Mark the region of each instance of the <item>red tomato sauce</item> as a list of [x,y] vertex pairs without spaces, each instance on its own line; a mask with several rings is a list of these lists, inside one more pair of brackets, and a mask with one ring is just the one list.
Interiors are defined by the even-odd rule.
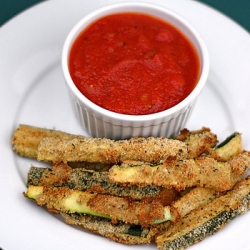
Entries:
[[123,114],[138,115],[150,114],[162,111],[170,108],[177,104],[187,97],[194,88],[197,83],[199,76],[200,67],[197,53],[193,46],[181,32],[171,25],[159,19],[147,15],[136,13],[122,13],[107,16],[98,20],[86,28],[77,38],[73,44],[70,52],[69,61],[69,68],[72,79],[79,90],[90,100],[96,104],[108,110]]

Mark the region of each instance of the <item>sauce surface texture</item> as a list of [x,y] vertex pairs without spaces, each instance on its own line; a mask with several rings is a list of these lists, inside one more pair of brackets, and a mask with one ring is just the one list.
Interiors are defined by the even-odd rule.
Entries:
[[198,81],[200,68],[198,56],[193,46],[181,32],[171,25],[159,19],[147,15],[135,13],[122,13],[120,14],[110,15],[100,19],[88,26],[76,39],[72,46],[69,57],[69,68],[72,79],[78,89],[90,100],[96,104],[108,110],[123,114],[136,115],[141,115],[150,114],[162,111],[172,107],[180,102],[187,97],[194,88]]

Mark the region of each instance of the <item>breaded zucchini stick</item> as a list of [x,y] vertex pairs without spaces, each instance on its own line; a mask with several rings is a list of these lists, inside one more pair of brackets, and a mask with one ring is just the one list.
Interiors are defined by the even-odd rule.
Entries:
[[146,201],[137,201],[130,198],[119,197],[108,195],[93,193],[86,191],[73,190],[66,187],[38,186],[34,186],[30,185],[26,193],[24,194],[27,198],[35,200],[39,206],[46,206],[50,212],[59,213],[70,213],[89,214],[95,216],[111,219],[112,222],[122,221],[129,224],[140,225],[143,227],[148,227],[154,224],[158,224],[172,219],[167,206],[166,210],[162,203],[154,198],[151,202]]
[[[37,152],[39,144],[42,139],[51,137],[56,138],[67,139],[80,138],[84,138],[84,136],[71,134],[57,130],[42,128],[21,124],[14,132],[12,139],[12,143],[13,149],[18,155],[29,158],[37,159]],[[105,169],[109,165],[100,163],[80,162],[67,162],[70,166],[75,168],[79,167],[87,169],[93,169],[99,171]],[[45,161],[47,164],[53,164],[49,161]]]
[[135,186],[125,187],[119,184],[109,182],[108,172],[101,172],[91,171],[80,168],[72,169],[66,164],[60,164],[55,166],[51,169],[52,168],[40,168],[33,166],[29,169],[28,175],[27,186],[33,185],[36,186],[42,186],[46,185],[58,187],[61,186],[69,187],[71,189],[75,189],[81,191],[85,191],[87,190],[103,194],[108,194],[121,197],[128,197],[139,200],[147,198],[152,198],[161,200],[164,205],[168,205],[179,197],[179,193],[174,189],[165,189],[160,187],[150,186],[141,187]]
[[189,131],[188,129],[184,129],[180,131],[180,134],[175,138],[178,140],[182,141],[186,143],[188,148],[188,152],[189,158],[195,158],[199,156],[203,153],[210,149],[215,147],[218,141],[217,137],[214,133],[213,134],[209,128],[203,127],[202,129],[194,131]]
[[196,209],[204,205],[209,203],[221,194],[212,189],[199,187],[196,187],[192,189],[186,194],[177,200],[172,203],[171,206],[172,210],[175,210],[176,215],[176,219],[182,218],[191,212],[191,211]]
[[22,156],[36,159],[37,157],[37,152],[38,146],[41,140],[45,138],[51,137],[56,138],[70,139],[77,138],[83,138],[83,136],[78,135],[74,135],[57,130],[36,127],[22,124],[19,125],[19,126],[14,132],[12,139],[13,150],[19,155]]
[[151,166],[147,164],[130,164],[114,165],[109,171],[109,178],[111,182],[129,185],[139,185],[137,186],[149,185],[162,186],[166,188],[175,188],[179,190],[183,190],[189,187],[197,186],[211,188],[221,192],[231,189],[242,177],[250,167],[250,152],[245,151],[226,162],[219,162],[212,158],[208,157],[199,157],[195,159],[189,159],[179,160],[170,157],[162,164],[155,166]]
[[171,216],[172,220],[162,223],[156,226],[157,232],[157,234],[159,234],[167,231],[172,224],[175,223],[180,220],[187,215],[192,211],[201,207],[209,203],[217,197],[218,197],[222,194],[221,193],[214,191],[216,190],[205,188],[199,187],[195,187],[188,192],[180,198],[173,202],[169,208],[169,213],[171,213]]
[[[85,229],[101,235],[117,242],[122,243],[127,245],[136,244],[149,244],[152,240],[155,233],[159,234],[160,226],[149,228],[143,228],[139,225],[133,225],[121,222],[117,222],[116,224],[111,223],[109,219],[86,215],[73,213],[60,213],[65,220],[67,224],[75,225],[79,225]],[[195,197],[203,201],[199,204],[197,200],[193,203],[196,204],[196,209],[203,205],[206,204],[216,197],[215,193],[211,190],[207,190],[200,188],[195,188],[198,190],[193,189],[193,192],[186,195],[185,194],[186,198],[181,201],[177,204],[174,205],[180,209],[191,196],[195,199]],[[192,212],[185,209],[186,213]],[[164,225],[164,230],[166,230],[166,226]],[[192,210],[194,207],[192,205]]]
[[250,202],[250,178],[248,178],[239,182],[234,188],[226,194],[219,197],[215,199],[210,203],[204,206],[199,209],[193,211],[179,222],[175,223],[171,228],[164,233],[157,236],[155,240],[157,245],[158,249],[162,250],[166,250],[170,249],[175,250],[185,249],[194,244],[202,240],[206,237],[212,235],[219,230],[228,224],[232,220],[236,217],[248,211]]
[[103,236],[117,242],[128,245],[141,244],[150,244],[155,234],[155,230],[148,228],[143,228],[138,225],[133,225],[121,222],[114,224],[110,222],[110,220],[103,218],[86,215],[79,214],[75,214],[61,213],[62,216],[67,224],[76,225],[80,226],[85,229],[95,233]]
[[240,133],[236,132],[235,132],[214,148],[210,148],[208,151],[209,155],[219,161],[227,161],[233,157],[234,156],[239,154],[243,151],[242,142],[242,138]]
[[[30,158],[37,158],[37,152],[38,146],[41,140],[48,137],[51,137],[67,139],[73,139],[78,137],[83,138],[83,136],[66,133],[61,131],[37,127],[28,125],[20,124],[18,128],[14,132],[12,140],[13,148],[16,153],[23,156]],[[182,134],[178,137],[182,140],[186,139],[185,140],[190,148],[189,151],[192,159],[192,152],[196,152],[196,156],[204,151],[207,147],[211,146],[215,143],[216,139],[216,135],[210,132],[210,130],[206,128],[202,128],[201,130],[197,131],[191,132],[185,129],[180,133]],[[198,146],[198,148],[195,147]]]
[[147,138],[136,137],[128,140],[115,141],[110,139],[102,138],[75,138],[71,140],[66,140],[58,138],[46,138],[41,141],[39,146],[37,159],[40,161],[50,161],[55,163],[60,162],[99,162],[109,164],[115,164],[129,160],[141,161],[151,163],[158,163],[170,156],[174,156],[180,159],[186,158],[188,157],[186,144],[178,140],[163,138],[155,138],[151,137]]

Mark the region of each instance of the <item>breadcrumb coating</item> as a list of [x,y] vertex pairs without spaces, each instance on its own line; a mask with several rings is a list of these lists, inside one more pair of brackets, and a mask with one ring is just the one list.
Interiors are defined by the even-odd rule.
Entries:
[[109,164],[115,164],[123,162],[127,160],[141,161],[151,163],[158,163],[170,156],[175,156],[182,159],[188,157],[186,144],[180,141],[172,139],[147,137],[149,138],[134,137],[128,140],[124,140],[116,141],[104,138],[82,138],[84,139],[75,138],[71,140],[66,140],[58,138],[46,138],[41,141],[38,148],[38,154],[37,158],[39,161],[64,162],[79,162],[83,161],[94,162],[99,162]]
[[202,187],[211,188],[221,192],[231,189],[242,177],[250,167],[250,152],[245,151],[240,154],[235,156],[230,160],[226,162],[219,162],[210,157],[199,157],[195,159],[189,159],[179,160],[174,157],[170,157],[162,164],[155,166],[151,166],[147,164],[139,165],[131,164],[114,165],[109,171],[109,177],[111,182],[129,185],[139,185],[137,186],[149,185],[162,186],[166,188],[174,188],[179,190],[183,190],[189,187],[199,186]]

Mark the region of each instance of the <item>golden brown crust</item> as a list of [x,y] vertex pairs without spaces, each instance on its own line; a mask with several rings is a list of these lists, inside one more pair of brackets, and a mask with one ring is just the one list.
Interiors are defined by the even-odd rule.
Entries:
[[55,213],[65,212],[63,204],[64,199],[69,196],[72,195],[73,191],[65,187],[56,188],[49,186],[43,186],[43,192],[38,196],[36,201],[38,206],[46,206],[48,210],[49,211]]
[[[160,220],[165,220],[164,207],[158,199],[137,201],[129,198],[125,198],[93,193],[77,191],[70,189],[66,187],[62,187],[42,186],[42,192],[36,197],[36,201],[39,206],[47,206],[48,211],[56,213],[74,213],[78,212],[77,208],[68,207],[66,204],[74,198],[78,205],[76,206],[87,207],[87,211],[90,209],[91,213],[97,213],[110,218],[113,223],[117,223],[118,220],[127,223],[135,225],[140,225],[145,228],[146,228]],[[26,195],[29,197],[29,189]],[[29,187],[32,189],[32,186]]]
[[75,138],[71,140],[65,140],[58,138],[46,138],[41,141],[38,150],[38,160],[42,161],[61,162],[79,162],[83,161],[94,162],[98,162],[110,164],[116,164],[127,160],[142,161],[150,163],[157,163],[165,159],[169,156],[175,156],[179,158],[187,158],[187,148],[186,144],[180,141],[166,138],[156,138],[150,137],[148,138],[132,138],[128,140],[124,140],[116,141],[104,138],[82,138],[84,139]]
[[175,188],[179,190],[183,190],[189,187],[197,186],[215,189],[217,191],[222,192],[231,189],[239,179],[241,179],[245,173],[250,167],[250,152],[245,151],[226,162],[219,162],[212,158],[208,157],[199,157],[195,159],[190,159],[178,160],[174,157],[170,157],[162,164],[153,167],[146,164],[136,166],[122,165],[120,166],[116,165],[111,168],[109,172],[109,177],[111,182],[142,186],[143,185],[151,185],[162,186],[166,188]]
[[244,150],[244,151],[230,160],[225,164],[229,164],[232,172],[231,180],[234,184],[242,179],[242,178],[245,174],[248,169],[249,171],[249,162],[250,152]]
[[228,165],[218,163],[212,158],[205,157],[207,158],[200,157],[200,158],[184,160],[180,162],[175,162],[174,160],[171,164],[169,161],[165,164],[160,166],[158,170],[155,174],[153,184],[157,183],[167,188],[174,187],[180,190],[183,190],[189,187],[199,186],[214,189],[218,191],[224,191],[229,189],[232,187],[231,178],[231,171]]
[[173,188],[171,189],[161,188],[159,194],[154,197],[150,198],[144,198],[149,200],[154,199],[160,201],[163,206],[167,206],[171,204],[173,202],[179,199],[180,197],[180,192]]
[[148,227],[153,224],[154,224],[156,220],[164,220],[164,207],[159,200],[154,199],[150,202],[144,200],[139,202],[126,198],[114,197],[114,196],[98,194],[92,198],[88,202],[88,206],[95,211],[105,214],[109,214],[112,218],[112,222],[117,222],[117,218],[121,218],[125,223],[133,224],[137,225],[138,224],[144,227]]
[[216,143],[218,142],[217,137],[209,128],[203,127],[202,129],[194,131],[190,131],[186,128],[180,131],[180,134],[175,138],[178,140],[182,141],[186,143],[188,148],[188,152],[189,158],[195,158],[199,156],[203,153],[207,151],[211,148],[215,147]]
[[37,152],[38,146],[41,140],[45,138],[51,137],[58,138],[62,138],[66,139],[78,137],[83,138],[83,136],[75,135],[70,134],[62,131],[36,127],[22,124],[19,125],[19,126],[14,132],[12,139],[13,150],[18,154],[25,157],[37,159]]
[[214,199],[220,195],[220,193],[212,189],[205,188],[199,187],[197,187],[192,189],[186,194],[179,199],[171,204],[171,207],[175,208],[178,213],[179,217],[183,217],[187,215],[191,211],[200,207],[210,202]]
[[51,186],[63,186],[64,184],[68,179],[69,178],[72,171],[72,167],[71,169],[67,164],[57,164],[59,165],[55,165],[50,171],[50,169],[46,169],[41,177],[41,178],[39,181],[39,185],[46,186],[46,185]]

